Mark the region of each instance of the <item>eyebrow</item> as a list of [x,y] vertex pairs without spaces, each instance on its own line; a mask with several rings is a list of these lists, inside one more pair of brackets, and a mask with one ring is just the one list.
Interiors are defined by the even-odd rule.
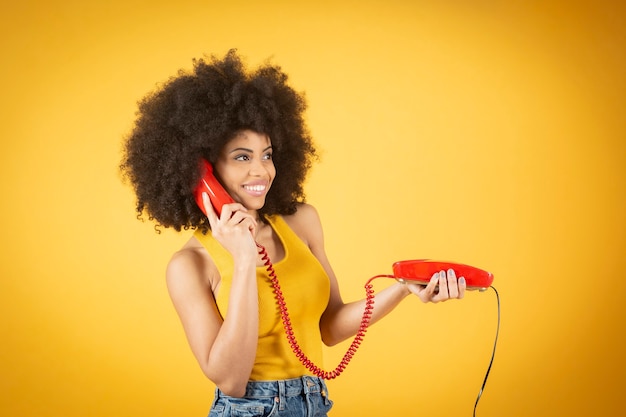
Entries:
[[[239,147],[230,151],[229,154],[230,154],[243,151],[245,152],[254,153],[254,151],[253,150],[248,148]],[[270,146],[269,146],[262,150],[262,152],[267,152],[265,151],[270,150],[273,148],[271,144]]]

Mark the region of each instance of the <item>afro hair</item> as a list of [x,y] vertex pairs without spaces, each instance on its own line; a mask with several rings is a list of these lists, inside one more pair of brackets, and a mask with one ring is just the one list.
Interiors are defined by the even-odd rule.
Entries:
[[266,63],[253,71],[247,71],[236,50],[231,50],[222,58],[194,59],[192,71],[180,71],[157,89],[139,101],[137,115],[133,128],[125,140],[120,169],[125,180],[129,181],[135,191],[137,217],[142,219],[145,215],[159,227],[172,228],[176,230],[199,229],[206,233],[210,227],[207,219],[196,203],[192,192],[200,177],[199,161],[203,158],[214,164],[222,147],[239,132],[248,129],[269,136],[273,147],[273,159],[277,174],[260,215],[291,214],[295,212],[298,204],[305,201],[303,182],[317,154],[304,120],[305,98],[287,84],[288,77],[279,66]]

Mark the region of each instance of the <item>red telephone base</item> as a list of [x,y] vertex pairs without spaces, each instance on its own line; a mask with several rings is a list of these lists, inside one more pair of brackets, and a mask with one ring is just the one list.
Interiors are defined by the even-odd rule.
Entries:
[[409,260],[394,262],[393,267],[394,278],[406,280],[415,281],[425,285],[429,282],[432,276],[437,272],[450,269],[454,270],[457,277],[465,277],[467,288],[484,290],[490,287],[494,278],[491,273],[471,266],[457,263],[428,260],[429,259],[421,259],[419,260]]

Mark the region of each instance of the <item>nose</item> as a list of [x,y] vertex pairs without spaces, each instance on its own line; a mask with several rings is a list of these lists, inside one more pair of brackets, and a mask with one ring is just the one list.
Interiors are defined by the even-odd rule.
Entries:
[[251,161],[249,172],[251,176],[261,176],[266,174],[267,173],[267,169],[264,164],[260,159],[255,159]]

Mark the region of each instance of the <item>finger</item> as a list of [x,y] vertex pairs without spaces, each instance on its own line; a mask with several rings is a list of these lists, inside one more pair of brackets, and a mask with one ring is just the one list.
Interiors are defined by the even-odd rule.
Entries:
[[248,213],[244,206],[237,207],[235,204],[231,204],[228,210],[232,210],[229,218],[232,224],[238,224],[242,222],[246,219],[250,219],[252,221],[256,223],[256,219],[254,218],[252,214]]
[[439,283],[439,273],[434,273],[429,282],[426,286],[423,292],[424,296],[425,296],[430,300],[437,292],[437,287]]
[[257,222],[254,218],[250,216],[243,219],[239,224],[240,226],[245,228],[251,233],[252,237],[255,237],[256,235],[257,226]]
[[448,294],[448,298],[458,298],[459,292],[457,280],[455,272],[452,268],[447,271],[447,282]]
[[466,285],[466,281],[464,277],[460,277],[458,280],[458,282],[459,294],[457,298],[460,299],[464,298],[465,292],[467,287]]
[[[220,219],[223,219],[225,222],[232,219],[237,213],[246,213],[247,209],[242,204],[238,203],[229,203],[223,205],[221,211]],[[239,223],[241,220],[240,216],[236,222]]]
[[432,276],[430,281],[423,292],[421,298],[423,302],[431,302],[436,303],[441,301],[440,293],[441,291],[441,273],[437,272]]
[[209,196],[207,192],[203,192],[202,195],[202,200],[205,210],[208,219],[212,229],[213,229],[218,220],[219,220],[216,212],[210,200]]
[[410,281],[405,284],[409,287],[410,292],[419,297],[420,301],[426,303],[432,301],[432,297],[435,292],[438,281],[438,275],[434,274],[427,285],[423,285],[410,282]]
[[254,238],[256,236],[256,232],[258,225],[256,218],[252,215],[248,213],[245,207],[241,206],[244,210],[236,210],[230,219],[231,225],[234,225],[236,227],[240,227],[251,233]]
[[437,296],[435,297],[437,302],[440,301],[444,301],[448,299],[449,297],[447,280],[445,271],[440,271],[438,274],[438,286],[439,290]]

